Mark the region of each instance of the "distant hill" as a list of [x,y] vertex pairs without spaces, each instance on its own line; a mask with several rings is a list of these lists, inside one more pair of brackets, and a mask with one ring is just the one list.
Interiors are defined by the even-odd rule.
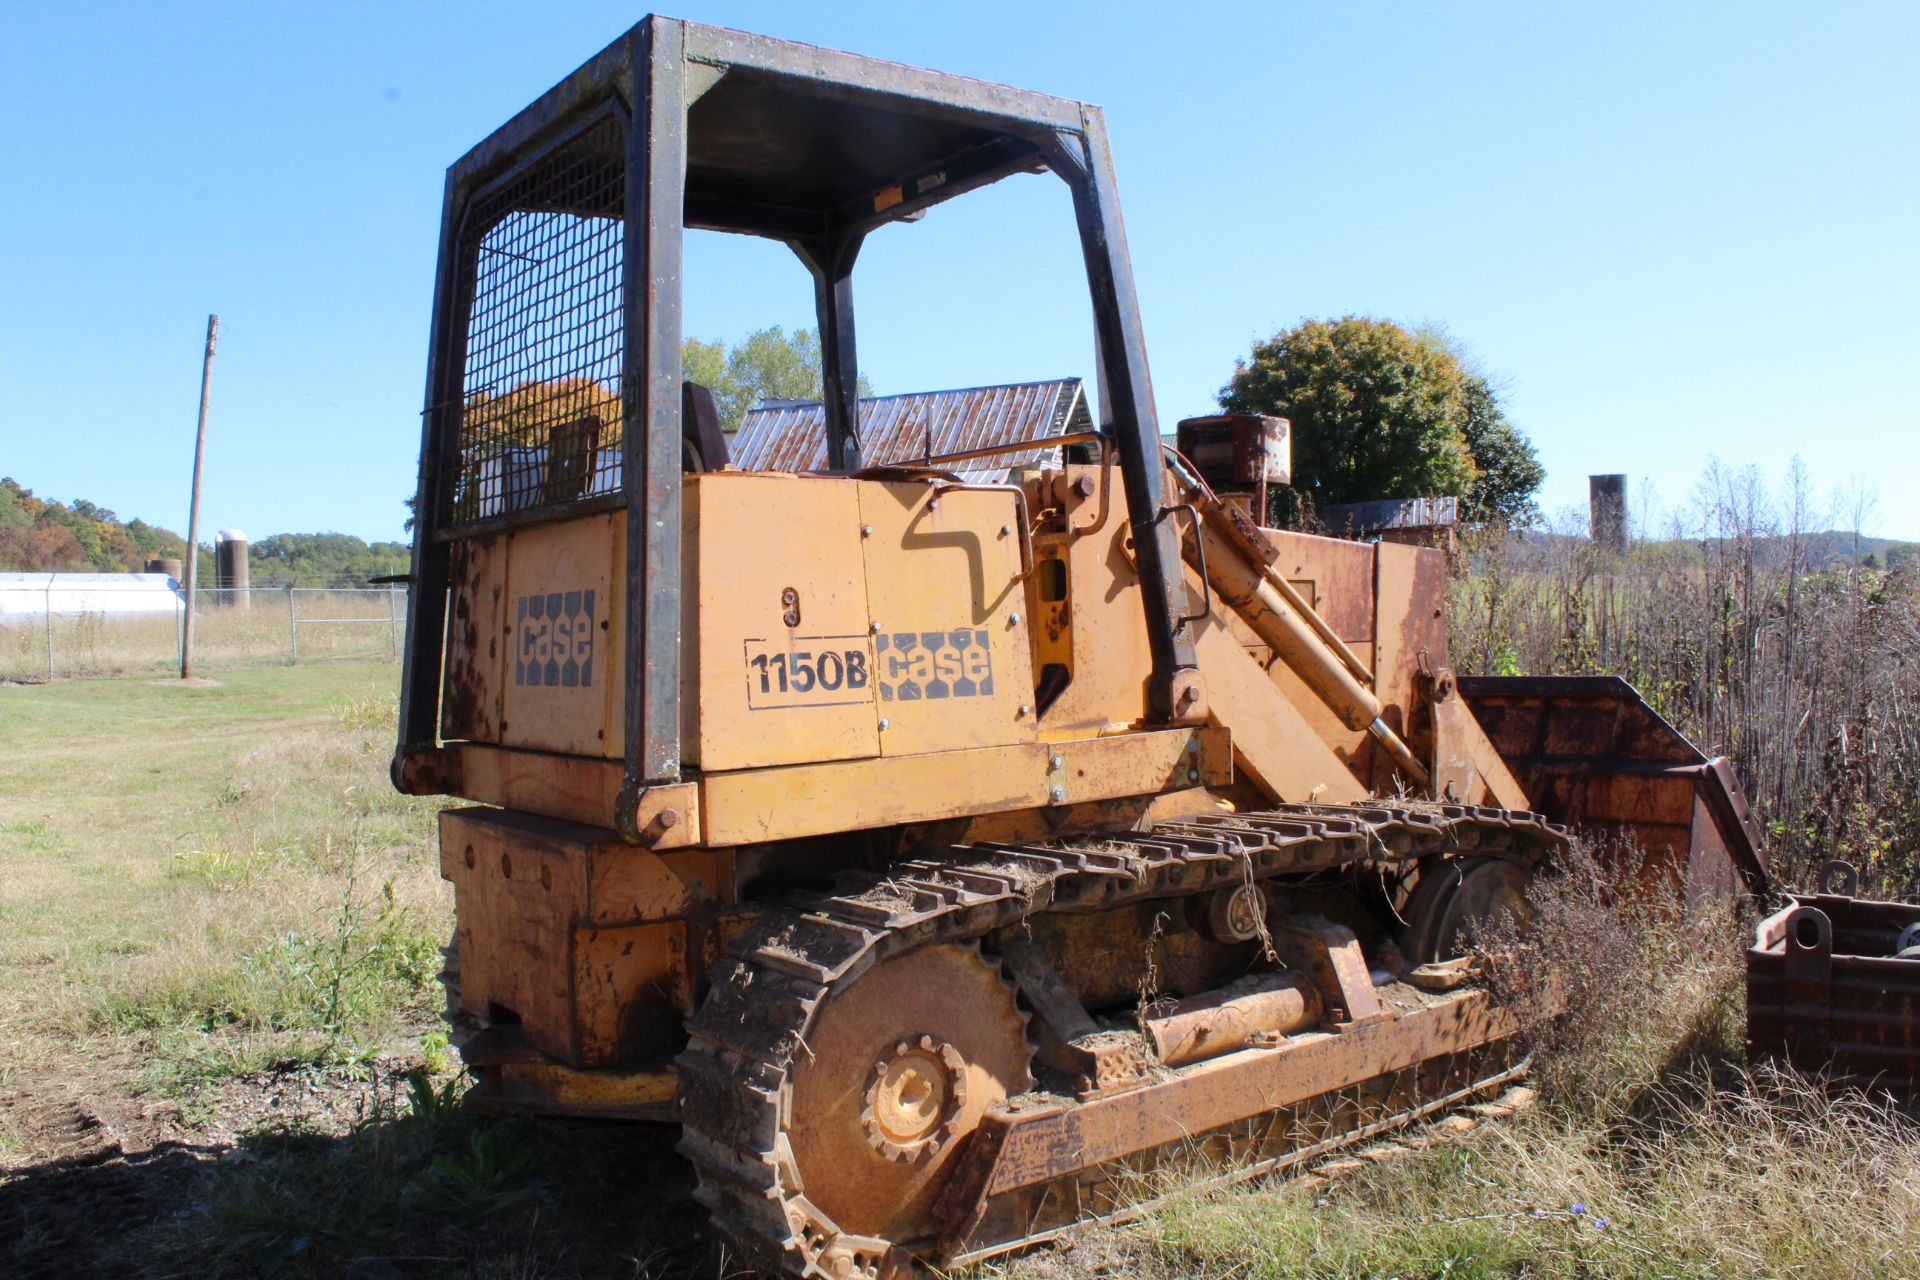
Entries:
[[[124,522],[112,511],[80,498],[69,504],[40,498],[11,478],[0,479],[0,571],[75,572],[141,571],[150,558],[182,558],[185,544],[181,534],[136,519]],[[254,543],[249,547],[250,579],[254,586],[342,586],[363,584],[371,577],[407,572],[410,561],[410,546],[397,542],[369,543],[353,535],[330,533],[276,534]],[[199,568],[202,582],[212,583],[212,544],[202,543]]]
[[[1801,534],[1806,567],[1815,571],[1835,569],[1857,564],[1880,568],[1891,568],[1910,561],[1920,562],[1920,543],[1855,534],[1848,531],[1831,530]],[[1586,543],[1586,537],[1535,529],[1521,531],[1520,536],[1527,543],[1544,548]],[[1756,539],[1761,556],[1785,558],[1789,539],[1776,535]],[[1654,548],[1700,548],[1705,540],[1697,538],[1636,540],[1636,545]]]
[[53,500],[42,500],[11,478],[0,479],[0,569],[19,571],[138,571],[150,557],[181,557],[185,540],[177,533],[136,519],[122,523],[114,512],[82,499],[69,506]]
[[1809,565],[1817,569],[1827,569],[1849,564],[1867,562],[1879,567],[1891,567],[1920,555],[1920,543],[1856,535],[1849,532],[1830,531],[1807,535]]
[[[1878,568],[1895,566],[1910,558],[1920,557],[1920,544],[1856,534],[1845,531],[1832,530],[1801,534],[1802,554],[1807,568],[1816,571],[1832,570],[1862,564]],[[1789,541],[1784,535],[1759,538],[1757,544],[1762,557],[1779,557],[1783,562],[1788,553]],[[1703,541],[1699,539],[1653,540],[1655,546],[1699,546]]]

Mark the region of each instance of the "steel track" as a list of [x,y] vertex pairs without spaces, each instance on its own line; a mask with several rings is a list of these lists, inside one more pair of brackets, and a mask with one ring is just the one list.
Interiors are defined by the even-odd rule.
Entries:
[[[690,1024],[690,1044],[679,1059],[683,1132],[679,1148],[696,1166],[699,1199],[713,1214],[714,1225],[756,1264],[803,1277],[878,1276],[899,1264],[899,1253],[884,1242],[843,1235],[806,1199],[787,1138],[788,1075],[821,1005],[875,964],[921,947],[973,940],[1039,912],[1097,912],[1129,901],[1186,896],[1245,880],[1330,869],[1362,861],[1402,864],[1454,850],[1533,857],[1565,842],[1566,832],[1536,815],[1465,806],[1287,806],[1255,814],[1211,815],[1069,844],[973,844],[953,847],[943,858],[904,861],[884,872],[844,876],[833,893],[801,899],[768,915],[733,945],[735,959]],[[1438,1099],[1281,1158],[1263,1160],[1256,1173],[1288,1166],[1462,1100]],[[965,1261],[1034,1244],[1052,1231],[967,1248]],[[1515,1074],[1506,1068],[1460,1092],[1463,1098],[1495,1086]],[[1113,1218],[1118,1212],[1087,1212],[1089,1220]],[[1220,1175],[1226,1182],[1249,1175],[1245,1169]]]

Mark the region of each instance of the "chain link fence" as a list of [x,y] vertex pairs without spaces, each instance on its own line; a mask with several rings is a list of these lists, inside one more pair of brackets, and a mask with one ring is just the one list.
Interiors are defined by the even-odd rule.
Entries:
[[[408,591],[398,584],[380,587],[209,589],[196,591],[194,670],[351,659],[398,659],[404,635]],[[178,674],[184,609],[182,594],[128,583],[123,586],[89,585],[82,608],[53,588],[44,592],[41,607],[33,610],[31,598],[14,591],[0,617],[0,681],[16,682],[129,674]]]

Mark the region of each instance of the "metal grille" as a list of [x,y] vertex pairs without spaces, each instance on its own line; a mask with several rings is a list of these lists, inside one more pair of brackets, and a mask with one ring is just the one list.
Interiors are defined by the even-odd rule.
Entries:
[[523,516],[620,490],[621,482],[624,140],[621,122],[611,117],[582,131],[478,199],[469,219],[461,252],[471,284],[451,521],[456,526]]

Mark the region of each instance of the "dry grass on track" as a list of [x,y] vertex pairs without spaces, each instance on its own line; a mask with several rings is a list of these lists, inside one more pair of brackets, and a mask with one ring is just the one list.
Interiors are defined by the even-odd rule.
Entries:
[[[1607,904],[1605,877],[1582,857],[1567,877],[1541,890],[1539,931],[1514,973],[1554,973],[1569,997],[1570,1011],[1536,1046],[1541,1103],[1511,1118],[1326,1183],[1313,1180],[1189,1194],[1132,1227],[1084,1233],[1074,1249],[1013,1262],[1005,1272],[1029,1280],[1073,1280],[1110,1275],[1221,1280],[1486,1280],[1490,1278],[1793,1277],[1802,1280],[1907,1280],[1920,1275],[1920,1128],[1856,1095],[1832,1097],[1805,1080],[1744,1066],[1741,950],[1748,932],[1723,913],[1689,916],[1676,902],[1642,903],[1622,914]],[[1494,939],[1488,951],[1509,954],[1512,943]]]

